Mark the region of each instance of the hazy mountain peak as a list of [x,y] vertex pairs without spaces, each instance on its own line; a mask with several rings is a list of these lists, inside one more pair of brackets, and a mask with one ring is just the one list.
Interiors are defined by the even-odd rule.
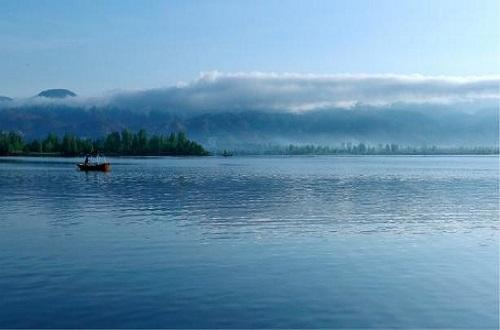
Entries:
[[0,94],[0,102],[7,101],[12,101],[13,99],[9,97],[5,96],[1,96]]
[[78,96],[73,92],[67,89],[47,89],[36,95],[40,97],[55,98],[60,98],[73,97]]

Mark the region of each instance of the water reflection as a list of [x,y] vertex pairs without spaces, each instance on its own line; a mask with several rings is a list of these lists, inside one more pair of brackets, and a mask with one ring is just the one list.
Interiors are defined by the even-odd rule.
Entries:
[[56,327],[189,328],[301,328],[336,327],[359,328],[494,327],[498,325],[498,158],[492,157],[234,157],[230,159],[212,158],[175,158],[115,159],[110,174],[77,172],[72,159],[0,159],[0,305],[0,327],[52,328]]
[[2,170],[0,192],[8,197],[3,208],[16,212],[30,207],[52,215],[50,223],[54,225],[77,224],[85,217],[81,214],[109,215],[111,221],[119,224],[130,223],[177,222],[180,227],[195,227],[206,235],[245,235],[256,232],[275,235],[282,233],[291,234],[323,234],[329,232],[369,233],[374,232],[419,233],[434,231],[468,231],[480,228],[498,229],[498,189],[495,170],[496,158],[485,158],[479,164],[475,158],[460,158],[460,168],[450,157],[444,163],[431,160],[420,169],[415,169],[415,160],[410,158],[405,163],[398,159],[395,165],[387,162],[387,158],[373,158],[371,166],[355,163],[359,158],[327,158],[327,162],[308,158],[286,159],[293,164],[287,168],[280,168],[280,159],[265,159],[255,163],[253,159],[237,159],[234,164],[216,159],[180,159],[178,165],[174,159],[120,160],[123,164],[114,164],[112,173],[93,173],[77,172],[65,162],[30,162],[20,167],[8,167]]

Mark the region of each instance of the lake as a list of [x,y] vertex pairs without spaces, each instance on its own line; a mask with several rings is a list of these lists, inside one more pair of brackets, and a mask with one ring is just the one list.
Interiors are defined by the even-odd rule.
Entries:
[[75,158],[0,158],[0,328],[400,328],[497,328],[499,323],[499,157],[446,156],[286,157],[235,157],[193,158],[113,158],[111,173],[85,173],[76,171]]

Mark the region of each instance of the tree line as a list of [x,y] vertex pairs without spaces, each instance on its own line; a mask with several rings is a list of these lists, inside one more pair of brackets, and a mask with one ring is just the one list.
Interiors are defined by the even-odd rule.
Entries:
[[456,147],[422,146],[408,146],[396,144],[383,144],[371,145],[363,143],[343,143],[338,146],[321,146],[309,144],[310,145],[279,145],[253,146],[252,151],[244,150],[235,150],[234,153],[239,155],[250,154],[277,155],[484,155],[499,154],[499,147],[488,147],[482,146],[470,147],[462,146]]
[[33,154],[54,154],[66,156],[76,156],[85,154],[100,153],[105,153],[111,155],[177,155],[181,156],[186,155],[207,155],[208,153],[200,144],[188,139],[184,132],[172,133],[168,135],[149,135],[143,128],[136,133],[126,129],[121,132],[113,132],[102,138],[95,139],[80,137],[67,133],[60,137],[53,133],[49,133],[46,138],[41,140],[35,139],[28,142],[24,140],[23,136],[17,132],[4,132],[0,133],[0,155]]

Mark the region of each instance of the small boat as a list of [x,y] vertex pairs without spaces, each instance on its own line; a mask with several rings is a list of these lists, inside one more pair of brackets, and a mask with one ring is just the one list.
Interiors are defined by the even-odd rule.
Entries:
[[82,163],[78,163],[77,166],[81,171],[97,171],[106,172],[110,171],[111,167],[110,163],[106,161],[105,157],[99,154],[93,156],[87,155],[86,154],[85,161]]
[[225,149],[222,155],[224,157],[228,157],[233,156],[233,153],[226,150]]
[[110,171],[111,167],[110,163],[108,162],[104,163],[87,163],[89,164],[81,163],[77,164],[78,168],[82,171],[99,171],[106,172]]

